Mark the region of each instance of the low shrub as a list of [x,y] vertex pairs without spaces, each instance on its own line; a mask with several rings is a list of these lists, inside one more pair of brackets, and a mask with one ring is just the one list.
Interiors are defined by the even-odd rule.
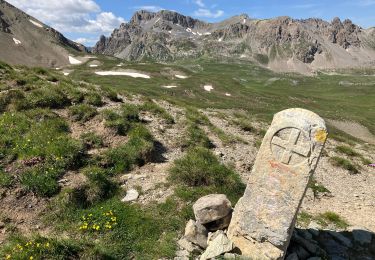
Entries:
[[69,113],[73,121],[79,121],[83,123],[86,122],[92,118],[96,115],[97,115],[97,111],[96,108],[90,105],[85,104],[81,104],[79,105],[71,106],[69,109]]
[[233,123],[239,126],[243,131],[250,132],[255,132],[256,130],[252,125],[250,121],[250,120],[243,118],[234,120],[233,119]]
[[112,174],[117,174],[129,171],[136,165],[141,166],[145,164],[146,162],[151,160],[151,156],[154,149],[154,141],[152,136],[150,132],[142,125],[137,125],[129,134],[129,141],[125,144],[109,150],[105,154],[105,163],[109,169]]
[[105,97],[109,98],[110,100],[116,102],[120,102],[121,100],[122,99],[118,97],[118,93],[111,88],[109,87],[102,86],[101,89],[101,91]]
[[122,135],[126,135],[126,134],[130,129],[130,123],[122,118],[119,114],[111,110],[104,110],[102,114],[105,120],[105,126],[116,130],[117,134]]
[[210,140],[207,135],[199,126],[195,125],[190,125],[187,129],[187,135],[186,140],[185,140],[183,145],[186,147],[191,148],[198,146],[204,147],[207,148],[213,148],[214,146]]
[[139,108],[143,111],[147,111],[154,114],[159,116],[165,120],[167,124],[173,124],[174,122],[174,120],[172,116],[163,108],[151,100],[152,101],[147,101]]
[[169,180],[175,183],[193,188],[201,187],[203,190],[212,192],[213,191],[225,193],[232,199],[238,199],[243,193],[245,186],[242,182],[239,175],[231,169],[220,163],[216,156],[208,149],[201,147],[197,147],[188,151],[186,155],[183,158],[176,160],[170,170]]
[[12,181],[12,176],[8,173],[4,172],[0,167],[0,188],[3,187],[7,187],[11,186],[13,179]]
[[70,105],[70,101],[66,95],[60,90],[55,87],[50,86],[41,88],[35,89],[27,93],[25,101],[28,107],[33,108],[62,108],[68,105]]
[[340,153],[345,154],[348,156],[354,157],[361,156],[361,154],[360,154],[353,149],[349,146],[341,145],[342,146],[337,146],[335,149],[336,151]]
[[84,94],[84,103],[95,106],[99,107],[103,105],[103,102],[101,97],[99,93],[95,92],[89,92]]
[[338,157],[331,157],[330,159],[331,163],[335,166],[340,167],[349,171],[350,173],[355,174],[359,173],[359,171],[355,165],[353,164],[348,160],[344,158]]
[[21,176],[21,184],[31,191],[35,192],[38,196],[48,197],[52,196],[58,193],[59,187],[57,181],[58,177],[62,175],[62,169],[55,168],[52,166],[38,166],[24,172]]
[[105,169],[95,166],[91,166],[83,169],[83,174],[87,177],[88,181],[88,185],[85,189],[85,193],[87,201],[92,204],[92,203],[107,199],[111,197],[116,193],[117,189],[117,185],[111,181],[108,174]]
[[308,187],[309,188],[311,188],[313,192],[315,197],[319,195],[319,193],[331,193],[328,189],[321,184],[318,183],[314,177],[313,177],[309,180]]
[[83,133],[80,137],[87,149],[100,148],[104,147],[104,142],[102,137],[98,135],[93,132],[89,132],[87,133]]

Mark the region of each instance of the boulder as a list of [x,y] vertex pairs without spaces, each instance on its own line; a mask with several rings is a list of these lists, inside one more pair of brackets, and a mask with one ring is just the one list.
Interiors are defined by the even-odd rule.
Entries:
[[232,212],[223,218],[216,220],[215,221],[204,224],[208,231],[214,232],[218,230],[222,230],[227,228],[229,226],[232,216]]
[[185,238],[189,241],[199,246],[204,249],[207,248],[207,240],[208,232],[206,228],[202,225],[198,223],[193,220],[189,220],[189,221],[186,226],[185,231]]
[[210,242],[205,252],[201,255],[200,260],[204,260],[213,258],[221,255],[225,253],[230,252],[233,248],[233,244],[222,231],[218,231],[218,232],[217,236],[213,235],[214,239]]
[[362,229],[353,229],[352,232],[353,237],[355,242],[360,244],[361,245],[371,244],[372,238],[372,233],[366,230]]
[[134,189],[130,189],[129,191],[128,189],[126,196],[120,201],[125,202],[129,202],[134,201],[138,199],[139,195],[138,191]]
[[204,224],[212,222],[223,218],[227,216],[232,210],[231,203],[228,199],[225,194],[212,194],[203,197],[197,200],[193,206],[194,214],[196,219],[198,223]]

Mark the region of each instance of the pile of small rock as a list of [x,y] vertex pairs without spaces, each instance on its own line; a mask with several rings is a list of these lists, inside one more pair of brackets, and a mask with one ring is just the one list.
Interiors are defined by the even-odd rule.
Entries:
[[233,209],[231,203],[225,195],[221,194],[211,194],[198,199],[193,206],[194,215],[196,220],[189,220],[186,226],[184,237],[179,240],[178,242],[180,249],[177,253],[175,260],[183,260],[188,259],[191,254],[202,260],[209,259],[225,254],[225,258],[233,258],[236,256],[230,253],[234,248],[233,243],[227,238],[226,231],[230,223]]

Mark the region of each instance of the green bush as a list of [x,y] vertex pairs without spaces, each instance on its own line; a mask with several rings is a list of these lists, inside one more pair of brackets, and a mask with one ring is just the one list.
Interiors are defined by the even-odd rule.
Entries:
[[71,106],[69,109],[69,113],[73,121],[87,122],[88,121],[96,115],[97,115],[97,111],[96,108],[90,105],[85,104],[81,104],[79,105]]
[[10,174],[6,173],[0,168],[0,187],[7,187],[11,186],[12,182],[12,176]]
[[49,166],[38,166],[24,172],[21,176],[21,183],[29,190],[34,192],[40,196],[47,197],[53,196],[58,193],[59,187],[57,181],[58,177],[62,175],[61,169],[57,169],[52,166],[48,167]]
[[112,89],[113,88],[103,86],[102,85],[101,90],[104,96],[108,98],[112,101],[116,102],[120,102],[121,100],[118,96],[117,92]]
[[101,97],[99,93],[93,92],[89,92],[84,95],[84,103],[91,105],[96,106],[98,107],[103,105],[103,102]]
[[140,109],[143,111],[147,111],[154,114],[159,116],[165,120],[167,124],[173,124],[174,122],[174,120],[172,116],[163,108],[151,100],[152,101],[147,101],[142,105]]
[[104,110],[102,114],[105,120],[105,126],[116,130],[117,134],[122,135],[126,135],[130,128],[130,123],[122,118],[122,116],[115,112],[111,110]]
[[28,93],[27,92],[25,103],[31,108],[61,108],[66,106],[70,104],[70,101],[66,95],[60,90],[55,87],[49,86],[48,87],[44,87],[33,90]]
[[255,128],[252,125],[250,121],[250,120],[243,118],[239,119],[233,120],[233,123],[239,126],[243,131],[250,132],[255,132]]
[[199,125],[211,125],[211,124],[207,116],[206,116],[201,113],[196,109],[192,108],[188,108],[186,111],[186,116],[187,120],[191,122],[192,124]]
[[204,147],[207,148],[213,148],[214,146],[210,140],[207,135],[199,126],[195,125],[190,125],[187,129],[187,135],[186,140],[185,140],[183,145],[187,147],[192,148],[198,146]]
[[107,172],[103,169],[99,167],[95,166],[91,166],[83,169],[83,173],[88,179],[88,187],[85,188],[85,192],[88,202],[92,203],[107,199],[115,194],[117,190],[117,185],[109,179]]
[[129,139],[127,143],[119,146],[115,148],[108,150],[105,155],[105,163],[109,169],[112,174],[117,174],[129,171],[136,165],[141,166],[148,161],[150,161],[154,146],[153,138],[150,132],[142,125],[137,125],[129,134]]
[[355,174],[359,173],[359,171],[355,165],[353,164],[348,160],[344,158],[338,157],[331,157],[330,159],[331,163],[335,166],[340,167],[349,171],[350,173]]
[[125,120],[129,122],[139,122],[139,114],[140,110],[138,106],[130,104],[123,104],[121,108],[121,115],[123,118]]
[[[239,175],[221,163],[211,151],[205,148],[198,147],[188,151],[188,152],[183,158],[176,160],[170,170],[169,180],[184,186],[185,185],[191,188],[197,188],[205,193],[208,192],[219,192],[224,193],[234,200],[238,199],[243,193],[245,186],[242,182]],[[194,189],[185,189],[185,192],[195,192]]]
[[100,148],[104,147],[104,142],[102,137],[98,135],[93,132],[88,132],[90,133],[83,133],[80,137],[86,147],[86,148],[90,149],[95,148]]

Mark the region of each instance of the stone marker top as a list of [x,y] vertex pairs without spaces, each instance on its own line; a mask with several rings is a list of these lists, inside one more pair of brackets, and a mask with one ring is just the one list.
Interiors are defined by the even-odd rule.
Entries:
[[280,111],[274,117],[271,125],[264,138],[248,181],[247,187],[244,196],[240,199],[235,208],[228,232],[229,237],[245,256],[256,259],[282,259],[293,231],[297,213],[307,188],[308,182],[315,169],[327,137],[327,133],[324,120],[311,111],[297,108]]

